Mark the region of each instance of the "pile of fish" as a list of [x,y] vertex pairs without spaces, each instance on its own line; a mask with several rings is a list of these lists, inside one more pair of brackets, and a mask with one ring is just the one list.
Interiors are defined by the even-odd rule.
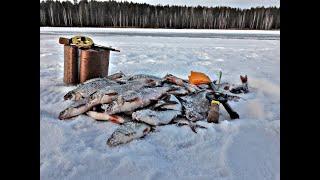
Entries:
[[[70,119],[79,115],[84,114],[100,121],[111,121],[120,125],[106,142],[110,146],[114,146],[128,142],[134,139],[141,138],[159,126],[174,124],[178,126],[189,126],[195,134],[198,128],[207,128],[196,124],[196,121],[206,120],[210,105],[209,101],[206,97],[206,93],[213,91],[206,85],[198,86],[191,84],[186,80],[177,77],[171,74],[168,74],[162,78],[150,75],[142,74],[127,76],[121,72],[102,78],[95,78],[78,85],[75,89],[67,93],[64,97],[65,100],[73,101],[71,105],[59,114],[59,119],[63,120]],[[230,84],[225,84],[223,89],[227,89]]]

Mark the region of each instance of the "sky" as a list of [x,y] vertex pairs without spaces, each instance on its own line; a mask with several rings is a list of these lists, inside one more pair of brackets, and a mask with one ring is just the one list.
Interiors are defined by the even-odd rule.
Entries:
[[[129,1],[141,3],[145,3],[155,5],[159,4],[164,5],[168,5],[166,4],[173,5],[179,5],[194,6],[198,6],[198,5],[211,7],[220,6],[226,6],[240,8],[248,8],[260,6],[264,6],[266,7],[273,6],[280,7],[280,0],[115,0],[118,1]],[[72,0],[68,0],[72,2],[74,1]],[[104,1],[102,0],[96,0],[99,1]],[[40,0],[41,3],[42,0]],[[78,0],[79,3],[80,0]],[[64,0],[59,0],[62,1]]]

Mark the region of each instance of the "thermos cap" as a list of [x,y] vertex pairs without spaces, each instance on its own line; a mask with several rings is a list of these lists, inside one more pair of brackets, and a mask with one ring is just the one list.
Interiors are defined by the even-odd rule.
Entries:
[[212,99],[211,104],[215,104],[219,105],[221,103],[219,101],[213,100]]

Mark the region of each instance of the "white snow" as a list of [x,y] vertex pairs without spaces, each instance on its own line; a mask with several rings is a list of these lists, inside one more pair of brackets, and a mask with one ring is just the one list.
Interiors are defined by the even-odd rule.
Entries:
[[[79,180],[86,179],[192,179],[250,180],[263,179],[268,180],[280,179],[280,31],[192,30],[129,29],[101,28],[40,28],[40,77],[40,103],[41,107],[40,122],[40,175],[42,180],[65,179]],[[219,70],[223,71],[222,80],[233,83],[240,83],[239,74],[248,74],[250,93],[243,96],[246,100],[229,103],[239,114],[242,119],[230,121],[227,112],[221,107],[220,124],[198,123],[209,128],[200,130],[197,135],[187,127],[178,127],[171,125],[160,127],[155,132],[148,135],[143,139],[133,141],[122,146],[111,148],[106,145],[106,140],[118,126],[110,122],[98,122],[86,116],[82,115],[67,121],[61,121],[57,118],[60,111],[71,103],[63,100],[63,95],[75,87],[63,85],[63,46],[57,43],[60,36],[70,37],[77,34],[88,35],[98,44],[115,47],[122,52],[112,52],[110,58],[109,73],[121,71],[127,74],[145,73],[160,76],[170,73],[186,79],[191,70],[204,72],[213,75]]]

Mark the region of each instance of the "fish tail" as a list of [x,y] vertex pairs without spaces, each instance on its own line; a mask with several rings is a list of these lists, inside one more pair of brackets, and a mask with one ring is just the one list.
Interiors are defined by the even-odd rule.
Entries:
[[115,115],[109,115],[110,119],[110,121],[115,123],[120,124],[124,122],[124,119],[122,117]]

